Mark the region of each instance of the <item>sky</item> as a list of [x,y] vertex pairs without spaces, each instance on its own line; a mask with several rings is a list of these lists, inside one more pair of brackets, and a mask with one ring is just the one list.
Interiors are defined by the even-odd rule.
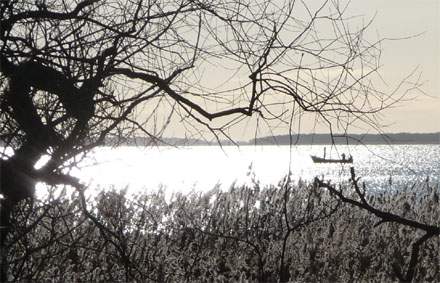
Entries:
[[[440,13],[440,0],[352,0],[346,15],[359,16],[367,22],[372,18],[374,19],[367,36],[373,42],[382,38],[386,38],[382,45],[381,66],[379,70],[386,85],[382,85],[380,89],[388,93],[394,90],[404,78],[411,74],[413,82],[417,78],[422,84],[418,91],[411,92],[407,101],[402,101],[380,115],[381,132],[390,133],[404,132],[417,133],[440,132]],[[287,127],[279,128],[261,125],[257,126],[255,118],[247,122],[232,128],[228,132],[229,136],[236,140],[247,140],[257,136],[288,134]],[[328,133],[328,125],[316,124],[315,119],[304,117],[301,121],[301,127],[296,128],[295,132],[308,133]],[[377,133],[377,130],[366,127],[351,127],[348,133]],[[182,129],[178,126],[171,127],[165,136],[182,136]],[[406,89],[409,85],[404,85],[401,89]]]
[[[394,39],[403,38],[400,40],[389,40],[384,42],[382,46],[381,67],[381,74],[389,86],[388,91],[394,89],[402,79],[415,70],[417,75],[420,74],[420,80],[423,84],[420,89],[423,92],[413,92],[410,101],[404,101],[383,113],[381,124],[385,126],[381,130],[385,132],[440,132],[440,0],[435,0],[352,0],[346,15],[358,15],[363,17],[367,20],[374,16],[374,20],[369,32],[373,37]],[[325,133],[326,129],[319,126],[313,130]],[[369,129],[363,128],[361,129],[353,129],[353,132],[361,133]],[[312,131],[305,121],[304,131]]]
[[383,118],[385,124],[389,124],[385,132],[440,132],[440,9],[440,1],[436,0],[383,0],[352,0],[352,8],[368,16],[376,14],[373,26],[377,31],[380,37],[389,38],[402,38],[419,34],[421,35],[412,38],[398,41],[389,41],[384,44],[382,60],[385,79],[395,83],[398,79],[403,77],[416,68],[420,72],[423,83],[422,89],[425,94],[419,95],[413,100],[403,103],[398,107],[386,112]]

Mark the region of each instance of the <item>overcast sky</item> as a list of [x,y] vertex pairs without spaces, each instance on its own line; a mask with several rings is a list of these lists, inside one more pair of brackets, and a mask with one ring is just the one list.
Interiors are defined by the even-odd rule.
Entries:
[[[392,133],[399,132],[440,132],[440,0],[352,0],[350,7],[345,15],[361,16],[367,22],[374,16],[374,23],[370,26],[368,35],[373,42],[381,38],[398,39],[384,41],[382,47],[381,66],[380,73],[388,86],[382,86],[380,89],[388,93],[398,85],[397,84],[415,70],[423,84],[421,88],[423,92],[413,92],[410,100],[399,104],[392,109],[386,110],[381,117],[381,124],[387,126],[382,128],[382,132]],[[231,129],[228,133],[235,140],[246,140],[258,136],[265,136],[273,134],[288,134],[288,130],[280,128],[266,127],[262,121],[257,128],[254,116],[249,122]],[[301,128],[296,128],[294,132],[308,133],[313,132],[325,133],[329,131],[327,125],[317,125],[314,119],[304,117],[301,121]],[[165,136],[183,136],[182,127],[175,125],[169,128]],[[376,133],[373,129],[366,127],[354,127],[349,128],[349,133]]]
[[364,15],[373,15],[377,13],[374,23],[374,27],[381,37],[404,37],[422,33],[421,35],[411,39],[388,42],[383,46],[383,75],[391,81],[404,77],[409,72],[417,67],[422,74],[423,88],[427,96],[421,95],[415,101],[407,102],[401,106],[386,113],[383,120],[390,125],[387,132],[398,132],[402,131],[415,132],[429,132],[440,131],[440,9],[440,0],[367,0],[353,0],[352,8],[360,12],[364,10]]

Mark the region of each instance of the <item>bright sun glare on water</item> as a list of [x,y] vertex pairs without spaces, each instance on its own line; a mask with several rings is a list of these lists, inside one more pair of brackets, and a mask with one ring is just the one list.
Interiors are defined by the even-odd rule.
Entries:
[[[227,146],[222,149],[216,146],[172,147],[140,147],[98,148],[71,173],[93,188],[104,188],[113,187],[117,189],[127,188],[131,191],[152,190],[162,187],[169,191],[188,192],[192,190],[208,190],[218,185],[226,189],[232,184],[250,184],[253,178],[264,185],[277,184],[291,170],[293,180],[311,181],[316,175],[337,182],[349,179],[349,165],[333,164],[314,164],[309,155],[322,155],[323,146],[313,146],[296,146],[291,149],[287,146]],[[338,156],[343,152],[353,155],[356,172],[369,186],[376,189],[391,181],[396,185],[417,181],[424,181],[427,177],[434,182],[439,182],[440,170],[437,162],[440,158],[439,145],[399,145],[397,146],[338,146],[337,150],[328,148],[330,156]]]

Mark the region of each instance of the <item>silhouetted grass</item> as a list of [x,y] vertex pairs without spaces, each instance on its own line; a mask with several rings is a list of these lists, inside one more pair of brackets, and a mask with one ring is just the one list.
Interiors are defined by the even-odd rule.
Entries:
[[[124,191],[110,190],[101,192],[87,209],[93,216],[93,220],[86,216],[75,193],[71,195],[65,193],[45,200],[25,203],[15,213],[14,231],[10,236],[11,247],[8,255],[11,280],[102,281],[162,281],[175,282],[192,281],[243,282],[247,280],[265,282],[288,281],[397,281],[396,269],[405,269],[409,259],[409,247],[420,232],[395,224],[385,223],[375,227],[378,219],[364,211],[353,208],[341,203],[324,190],[305,182],[290,182],[288,177],[277,185],[261,188],[257,181],[250,186],[232,186],[227,192],[216,188],[205,193],[195,192],[186,195],[177,193],[168,197],[163,190],[128,196]],[[425,183],[388,192],[371,194],[367,197],[374,206],[425,223],[439,225],[440,213],[438,204],[439,186]],[[421,250],[415,280],[440,282],[438,237],[425,243]]]

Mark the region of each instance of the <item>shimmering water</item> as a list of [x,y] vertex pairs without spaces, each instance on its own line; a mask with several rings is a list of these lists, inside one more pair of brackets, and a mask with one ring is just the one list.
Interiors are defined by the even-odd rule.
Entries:
[[354,156],[353,165],[331,164],[313,164],[310,154],[323,156],[323,145],[305,145],[292,147],[286,146],[228,146],[221,148],[217,146],[202,146],[174,148],[170,147],[136,147],[98,148],[71,173],[93,187],[103,187],[114,186],[118,188],[127,187],[131,190],[156,189],[162,186],[171,191],[208,190],[219,184],[225,189],[235,182],[239,184],[248,183],[254,178],[264,184],[277,184],[290,170],[293,179],[312,180],[316,175],[336,182],[349,180],[349,166],[354,166],[359,177],[371,188],[378,189],[391,186],[397,187],[423,181],[427,179],[434,183],[440,182],[440,145],[413,145],[339,146],[335,147],[327,146],[327,156],[338,158],[342,152]]

